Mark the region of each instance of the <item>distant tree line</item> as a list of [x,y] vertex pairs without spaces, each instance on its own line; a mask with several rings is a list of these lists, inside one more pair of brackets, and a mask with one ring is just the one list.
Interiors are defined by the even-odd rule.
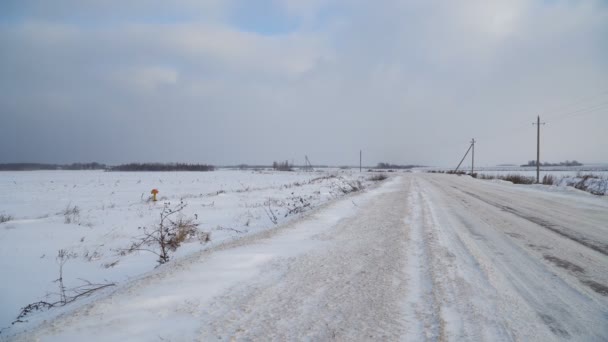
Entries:
[[107,168],[106,164],[102,164],[95,162],[91,162],[93,163],[75,163],[67,165],[62,166],[62,169],[67,170],[102,170]]
[[90,163],[84,163],[62,164],[55,164],[33,163],[10,163],[0,164],[0,171],[25,171],[48,170],[102,170],[106,169],[106,165],[99,163],[94,162]]
[[[582,166],[583,164],[575,160],[570,161],[566,160],[565,162],[555,163],[542,162],[541,161],[540,166]],[[521,165],[522,167],[531,166],[536,166],[536,160],[531,160],[526,164]]]
[[381,162],[382,163],[378,163],[376,168],[379,169],[411,169],[417,167],[419,167],[419,165],[399,165]]
[[254,165],[242,164],[238,164],[240,165],[233,166],[229,166],[227,167],[233,168],[237,168],[240,170],[256,170],[265,169],[271,167],[268,165]]
[[130,163],[111,167],[107,170],[112,171],[214,171],[215,167],[211,165],[203,164],[172,163]]
[[[278,166],[279,163],[271,165],[257,165],[241,164],[230,166],[224,166],[227,168],[237,168],[240,170],[258,170],[271,168],[275,169],[275,166]],[[288,164],[291,169],[296,168],[307,168],[303,165]],[[314,168],[328,168],[331,166],[325,165],[315,165],[317,164],[311,166]],[[344,168],[348,168],[350,167],[346,167]]]

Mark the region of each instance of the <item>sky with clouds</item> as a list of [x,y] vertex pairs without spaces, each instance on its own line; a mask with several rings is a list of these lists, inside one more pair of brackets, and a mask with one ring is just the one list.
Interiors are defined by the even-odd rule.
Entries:
[[458,163],[471,138],[476,138],[476,164],[523,163],[535,158],[536,128],[531,124],[539,114],[547,124],[542,127],[542,160],[555,162],[573,158],[585,162],[608,162],[608,2],[563,0],[453,1],[440,0],[384,1],[342,0],[146,0],[119,1],[97,0],[3,0],[0,4],[0,162],[37,162],[60,163],[96,161],[112,164],[138,161],[211,163],[216,165],[239,164],[268,164],[275,160],[291,160],[301,164],[306,154],[314,164],[357,165],[359,150],[363,149],[365,165],[383,162],[452,166]]

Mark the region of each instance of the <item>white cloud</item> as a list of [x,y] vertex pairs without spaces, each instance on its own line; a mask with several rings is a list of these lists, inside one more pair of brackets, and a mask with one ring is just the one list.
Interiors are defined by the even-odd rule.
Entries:
[[[527,129],[513,135],[506,128],[528,123],[540,110],[608,87],[608,9],[597,2],[480,1],[314,1],[276,0],[276,4],[303,22],[294,33],[265,35],[239,30],[228,18],[237,1],[183,1],[169,5],[164,2],[130,2],[119,6],[111,2],[60,1],[53,5],[25,2],[30,18],[0,27],[0,73],[0,113],[0,161],[7,159],[10,141],[2,140],[2,131],[23,131],[21,145],[34,147],[21,152],[30,160],[39,160],[57,149],[46,126],[53,125],[69,140],[73,130],[59,122],[106,128],[115,138],[95,150],[108,150],[99,161],[113,162],[135,160],[148,145],[135,143],[145,137],[151,125],[162,125],[167,154],[158,157],[163,160],[197,160],[214,163],[265,162],[309,154],[316,162],[343,164],[351,162],[351,150],[366,149],[370,160],[435,164],[450,164],[471,137],[480,136],[479,156],[488,162],[525,161],[529,158]],[[608,143],[599,129],[606,126],[606,117],[595,116],[585,131],[567,133],[577,127],[555,127],[545,136],[577,136],[576,145],[568,139],[554,139],[554,148],[546,153],[548,159],[602,159],[599,147]],[[71,161],[97,159],[89,156],[74,157],[69,149],[62,154]],[[87,118],[86,125],[73,118]],[[79,144],[100,144],[95,140]]]
[[179,75],[176,69],[160,66],[139,66],[126,69],[114,71],[110,79],[115,82],[120,86],[132,91],[139,92],[152,92],[167,86],[173,86],[177,84]]

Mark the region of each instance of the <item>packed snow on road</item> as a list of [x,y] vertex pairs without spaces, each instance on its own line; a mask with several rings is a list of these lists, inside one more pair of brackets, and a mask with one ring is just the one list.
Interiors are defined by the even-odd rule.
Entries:
[[[337,170],[329,172],[276,172],[220,171],[205,173],[11,172],[0,174],[0,214],[8,220],[0,224],[0,269],[4,275],[0,288],[2,339],[20,341],[109,341],[307,340],[504,341],[608,341],[608,198],[565,187],[529,186],[442,174],[395,172],[383,181],[372,181],[373,174]],[[155,227],[166,202],[188,204],[179,214],[194,221],[211,241],[191,237],[170,254],[170,261],[159,265],[157,255],[143,250],[124,252],[141,235],[142,227]],[[65,288],[75,288],[85,280],[95,284],[115,284],[62,306],[32,311],[13,324],[24,305],[41,301],[54,302],[61,293],[57,280],[62,259]],[[151,189],[158,189],[158,202],[150,200]],[[69,257],[58,258],[58,250],[66,251]]]

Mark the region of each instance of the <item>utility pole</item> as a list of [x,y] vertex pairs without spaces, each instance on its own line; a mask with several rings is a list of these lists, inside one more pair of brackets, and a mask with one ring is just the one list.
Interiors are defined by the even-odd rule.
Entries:
[[[467,150],[465,154],[458,165],[454,171],[455,172],[457,172],[462,163],[465,159],[471,149],[475,147],[474,146],[475,140],[473,139],[471,143],[471,144]],[[473,171],[473,167],[472,165],[472,169]]]
[[471,172],[471,176],[473,176],[474,170],[474,157],[475,157],[474,153],[475,149],[474,151],[475,142],[476,142],[474,138],[473,137],[471,141],[472,153],[472,157]]
[[540,122],[540,116],[537,116],[537,122],[532,124],[537,126],[537,151],[536,170],[536,183],[540,183],[540,126],[546,124]]
[[307,155],[305,155],[305,159],[304,168],[305,171],[314,171],[313,167]]
[[360,172],[362,172],[362,150],[360,150]]

